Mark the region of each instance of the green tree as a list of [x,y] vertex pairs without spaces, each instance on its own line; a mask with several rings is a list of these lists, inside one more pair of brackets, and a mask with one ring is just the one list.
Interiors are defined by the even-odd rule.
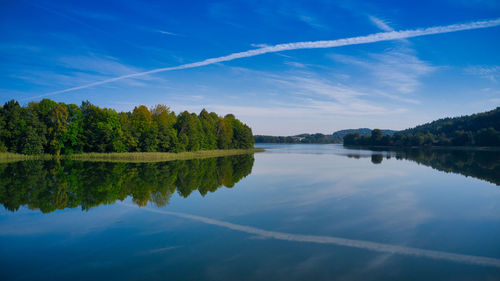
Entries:
[[151,113],[146,106],[142,105],[138,107],[135,107],[131,115],[131,129],[134,136],[138,141],[138,151],[157,151],[158,143],[156,128],[153,125],[153,118]]
[[21,113],[22,109],[18,102],[14,100],[12,100],[5,103],[2,109],[2,113],[4,121],[4,128],[1,133],[2,133],[2,139],[8,151],[13,152],[19,152],[21,145],[21,138],[26,125]]
[[227,117],[221,118],[219,120],[217,132],[217,140],[218,148],[221,149],[228,149],[232,147],[233,132],[232,121],[231,123],[230,117],[226,116]]
[[130,112],[124,113],[126,112],[120,112],[119,115],[119,119],[122,130],[122,134],[121,139],[126,149],[126,151],[137,151],[138,141],[138,140],[134,135],[132,132],[132,127],[131,123]]
[[45,147],[47,143],[46,135],[47,129],[44,123],[39,120],[37,108],[37,103],[30,103],[27,108],[23,108],[23,115],[26,122],[26,126],[24,129],[21,139],[21,153],[30,155],[37,154],[41,154],[45,151]]
[[[249,148],[253,146],[254,140],[251,128],[230,114],[223,118],[219,117],[216,113],[202,110],[199,115],[185,111],[177,116],[166,105],[157,105],[149,110],[144,106],[138,106],[131,112],[120,112],[107,108],[101,108],[86,101],[79,106],[73,104],[57,103],[49,99],[44,99],[39,102],[32,102],[22,108],[15,100],[7,102],[4,106],[0,106],[0,151],[8,151],[28,154],[49,153],[58,155],[86,152],[160,151],[176,152],[185,150],[192,151],[201,150],[239,148]],[[320,133],[317,138],[325,138]]]
[[370,139],[371,145],[380,145],[383,137],[383,134],[381,130],[379,129],[375,129],[373,130],[372,130]]
[[158,150],[165,152],[177,152],[177,145],[178,141],[177,136],[177,132],[174,127],[176,120],[175,113],[170,111],[169,107],[162,105],[157,105],[151,109],[153,124],[156,128],[158,136]]
[[200,112],[199,117],[200,121],[203,132],[203,138],[201,144],[201,150],[208,150],[217,149],[217,128],[218,116],[214,113],[209,113],[204,109]]
[[99,151],[106,152],[123,152],[127,151],[125,145],[122,140],[123,140],[123,133],[121,129],[121,125],[118,114],[115,110],[111,109],[103,109],[103,119],[97,123],[96,133],[100,140],[98,145]]
[[48,137],[49,137],[48,142],[50,152],[59,155],[61,151],[64,147],[64,136],[67,134],[69,125],[68,120],[69,115],[67,105],[60,103],[55,106],[53,111],[49,114]]
[[6,130],[5,127],[5,123],[3,111],[3,107],[4,106],[0,105],[0,152],[6,152],[7,150],[7,148],[5,144],[4,135],[5,134],[4,130]]
[[476,138],[476,144],[480,146],[500,146],[500,132],[491,127],[487,128],[485,128],[478,131]]
[[178,132],[179,148],[180,151],[195,151],[200,150],[201,145],[201,138],[202,132],[201,123],[199,119],[196,114],[192,114],[186,111],[184,111],[177,117],[177,121],[175,125],[177,132]]
[[62,138],[64,142],[64,154],[68,154],[79,153],[83,152],[84,143],[83,142],[83,115],[81,109],[76,104],[70,104],[67,106],[68,110],[68,128],[65,134],[63,134]]
[[80,109],[82,113],[83,119],[82,138],[84,150],[86,152],[102,152],[100,145],[101,138],[98,133],[97,126],[98,122],[102,122],[104,118],[104,112],[98,107],[87,101],[81,103]]

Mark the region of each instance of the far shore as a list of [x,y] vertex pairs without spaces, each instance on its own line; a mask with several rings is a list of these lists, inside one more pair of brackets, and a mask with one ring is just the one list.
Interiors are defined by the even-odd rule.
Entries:
[[500,147],[496,146],[436,146],[383,146],[377,145],[379,146],[361,145],[343,145],[344,148],[349,149],[365,149],[372,150],[376,149],[385,150],[409,150],[407,149],[416,150],[453,150],[474,151],[500,151]]
[[137,163],[158,162],[180,160],[200,159],[205,158],[219,157],[253,153],[265,151],[261,148],[253,148],[249,149],[239,149],[217,150],[207,150],[184,152],[175,153],[167,152],[135,152],[113,153],[87,153],[68,155],[53,155],[49,154],[35,155],[26,155],[14,153],[0,153],[0,163],[28,160],[42,160],[65,159],[100,162],[133,162]]

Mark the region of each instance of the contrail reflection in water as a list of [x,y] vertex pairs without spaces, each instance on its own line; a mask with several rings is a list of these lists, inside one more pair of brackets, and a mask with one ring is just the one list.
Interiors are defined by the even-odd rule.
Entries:
[[[140,210],[168,215],[184,218],[230,229],[269,238],[298,242],[303,242],[338,245],[387,253],[430,258],[451,261],[461,263],[485,266],[500,267],[500,259],[469,255],[458,254],[446,252],[430,250],[401,246],[373,242],[360,240],[355,240],[329,236],[301,235],[281,232],[269,231],[253,227],[235,224],[199,216],[157,209],[145,208],[140,208]],[[138,208],[136,206],[129,204],[121,204],[130,207]]]

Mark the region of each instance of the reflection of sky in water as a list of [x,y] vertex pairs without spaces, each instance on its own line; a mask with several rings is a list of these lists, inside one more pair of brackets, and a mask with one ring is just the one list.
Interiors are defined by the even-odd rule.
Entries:
[[[461,263],[396,254],[390,251],[376,252],[333,244],[303,243],[272,236],[277,233],[295,235],[302,238],[306,235],[332,237],[472,256],[479,256],[500,259],[500,189],[493,184],[474,178],[441,172],[415,162],[384,158],[381,164],[373,165],[370,152],[360,151],[361,159],[346,157],[352,151],[344,151],[339,145],[285,146],[256,154],[252,173],[231,188],[222,188],[203,197],[194,191],[187,199],[174,194],[167,206],[160,209],[160,213],[152,213],[118,204],[96,207],[84,213],[78,209],[62,210],[47,214],[22,209],[18,212],[0,211],[0,246],[3,251],[1,276],[31,279],[44,271],[56,279],[78,275],[86,278],[113,276],[128,280],[144,278],[161,279],[168,276],[175,280],[267,279],[298,280],[310,279],[369,280],[393,278],[410,280],[435,279],[486,279],[500,276],[499,268]],[[272,233],[267,236],[257,232],[243,232],[187,218],[185,214]],[[33,275],[26,274],[23,263],[28,263]],[[162,211],[184,214],[180,216],[166,215]],[[54,254],[47,258],[46,250]],[[128,198],[123,204],[132,204]]]

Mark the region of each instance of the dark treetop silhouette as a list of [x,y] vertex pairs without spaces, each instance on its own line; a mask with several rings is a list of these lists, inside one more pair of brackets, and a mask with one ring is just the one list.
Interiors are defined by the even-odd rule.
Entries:
[[344,138],[344,145],[348,146],[357,145],[382,146],[400,146],[404,147],[413,146],[500,146],[500,107],[490,111],[461,117],[440,119],[417,127],[400,131],[392,135],[384,135],[382,131],[378,129],[373,130],[370,136],[363,136],[357,133],[349,133]]

